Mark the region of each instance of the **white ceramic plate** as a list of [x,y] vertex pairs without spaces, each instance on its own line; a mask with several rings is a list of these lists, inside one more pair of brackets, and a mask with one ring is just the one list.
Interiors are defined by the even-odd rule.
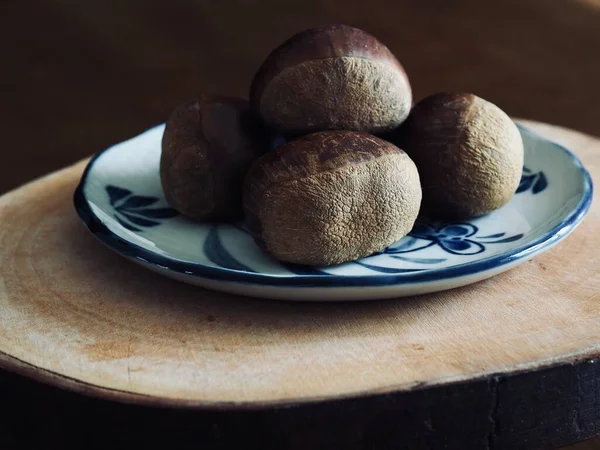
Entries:
[[345,264],[317,269],[279,263],[260,250],[246,231],[237,224],[195,223],[179,215],[166,204],[160,184],[159,163],[164,125],[160,125],[130,140],[104,150],[91,160],[75,193],[74,202],[79,215],[90,231],[111,249],[156,272],[181,281],[209,288],[243,295],[291,300],[362,300],[405,296],[445,290],[482,280],[509,269],[548,249],[566,236],[580,223],[591,205],[592,185],[589,174],[571,152],[520,127],[525,146],[525,165],[520,186],[511,201],[504,207],[484,217],[466,222],[418,223],[410,234],[378,254]]

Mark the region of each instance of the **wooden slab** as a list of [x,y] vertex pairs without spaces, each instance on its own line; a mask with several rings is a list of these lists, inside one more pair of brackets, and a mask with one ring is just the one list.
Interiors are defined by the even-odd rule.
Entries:
[[[600,209],[596,199],[582,225],[567,240],[545,254],[506,273],[475,285],[433,295],[377,302],[322,304],[290,303],[243,298],[192,287],[163,278],[130,263],[103,247],[85,230],[73,211],[72,194],[86,162],[82,162],[0,197],[0,365],[58,385],[104,397],[144,403],[226,409],[251,408],[390,393],[415,393],[529,371],[544,371],[600,357],[600,264],[599,239]],[[536,131],[573,149],[596,180],[600,175],[600,140],[579,133],[546,125],[524,122]]]

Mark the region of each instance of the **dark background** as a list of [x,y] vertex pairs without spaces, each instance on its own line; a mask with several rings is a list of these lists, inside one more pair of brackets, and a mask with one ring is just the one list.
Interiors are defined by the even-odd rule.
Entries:
[[[600,136],[600,0],[506,0],[502,1],[432,0],[307,0],[290,2],[282,0],[131,1],[121,0],[0,0],[0,193],[76,161],[164,121],[174,105],[200,92],[212,92],[246,96],[251,77],[270,50],[292,34],[310,26],[341,22],[363,28],[380,38],[397,56],[408,73],[416,99],[440,90],[470,91],[499,105],[512,116],[537,120],[569,127]],[[20,384],[19,378],[0,373],[0,396],[22,404],[0,431],[0,449],[17,443],[9,425],[34,420],[50,420],[63,405],[78,405],[64,417],[83,414],[95,404],[70,399],[36,384]],[[54,418],[48,443],[67,433]],[[585,448],[600,448],[600,444],[588,443]]]
[[600,136],[600,0],[505,0],[501,1],[435,0],[305,0],[301,1],[263,0],[152,1],[148,0],[1,0],[0,5],[0,83],[1,101],[0,193],[87,156],[165,120],[173,106],[198,92],[217,92],[246,96],[251,77],[270,50],[290,35],[307,27],[336,22],[352,24],[375,34],[397,55],[410,77],[416,99],[440,90],[470,91],[499,105],[513,116],[551,122]]

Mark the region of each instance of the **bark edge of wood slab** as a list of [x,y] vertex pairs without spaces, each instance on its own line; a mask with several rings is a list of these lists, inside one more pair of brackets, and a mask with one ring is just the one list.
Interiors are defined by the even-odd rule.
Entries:
[[[272,417],[291,432],[294,422],[299,427],[336,422],[330,439],[339,438],[353,426],[370,434],[369,443],[381,442],[380,449],[401,438],[394,430],[429,429],[430,439],[443,439],[439,431],[465,433],[457,424],[456,414],[474,414],[471,421],[496,427],[487,437],[499,443],[504,433],[539,433],[542,426],[535,417],[523,416],[524,423],[501,422],[492,415],[478,417],[482,410],[510,405],[530,413],[540,404],[548,423],[563,424],[559,434],[586,437],[598,433],[590,424],[600,419],[597,359],[600,353],[600,256],[596,250],[600,210],[595,199],[585,220],[568,239],[545,254],[506,273],[468,287],[412,298],[361,303],[303,304],[255,300],[201,289],[156,276],[114,254],[97,242],[78,221],[71,200],[85,161],[29,184],[0,198],[0,263],[0,366],[33,378],[87,394],[127,402],[214,410],[214,414],[247,414],[239,409],[249,409],[264,418]],[[600,172],[600,140],[576,132],[539,123],[523,122],[533,130],[575,151],[595,180]],[[439,406],[452,414],[438,412],[433,426],[421,412]],[[558,375],[559,388],[544,386]],[[305,429],[306,440],[321,432]]]

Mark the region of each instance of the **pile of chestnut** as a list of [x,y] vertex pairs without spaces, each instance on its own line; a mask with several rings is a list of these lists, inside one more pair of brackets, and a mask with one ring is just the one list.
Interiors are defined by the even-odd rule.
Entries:
[[508,203],[518,186],[523,164],[523,143],[515,123],[495,105],[469,93],[437,93],[413,105],[411,86],[402,66],[386,46],[362,30],[341,24],[307,30],[289,39],[271,53],[255,75],[250,88],[250,100],[205,94],[177,107],[168,120],[162,142],[161,181],[167,201],[182,214],[197,221],[243,221],[260,247],[280,261],[317,266],[336,264],[367,256],[385,248],[410,232],[418,215],[457,220],[484,215]]

